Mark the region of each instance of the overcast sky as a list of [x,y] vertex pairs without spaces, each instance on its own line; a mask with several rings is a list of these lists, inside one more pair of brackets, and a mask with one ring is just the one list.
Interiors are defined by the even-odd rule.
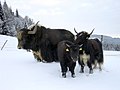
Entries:
[[[27,16],[28,16],[33,19],[34,22],[40,21],[40,24],[47,27],[52,28],[64,28],[69,30],[73,32],[74,26],[78,32],[83,31],[91,32],[94,27],[95,29],[94,34],[100,34],[112,36],[116,37],[120,37],[120,0],[6,0],[8,6],[12,8],[15,13],[15,9],[18,9],[19,12],[22,17]],[[1,2],[3,5],[4,0],[2,0]]]

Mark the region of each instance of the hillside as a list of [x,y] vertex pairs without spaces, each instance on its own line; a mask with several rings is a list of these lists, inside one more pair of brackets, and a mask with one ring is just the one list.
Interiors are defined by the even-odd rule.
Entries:
[[[102,40],[103,46],[104,51],[105,50],[109,50],[120,51],[120,38],[111,38],[113,37],[103,35],[103,42]],[[99,38],[97,39],[101,40],[101,35],[92,35],[91,38]]]

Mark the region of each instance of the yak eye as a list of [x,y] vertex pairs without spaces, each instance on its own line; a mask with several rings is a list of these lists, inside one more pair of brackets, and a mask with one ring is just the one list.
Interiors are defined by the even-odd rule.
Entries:
[[66,51],[68,52],[69,50],[67,47]]
[[82,49],[83,48],[78,49],[81,51]]

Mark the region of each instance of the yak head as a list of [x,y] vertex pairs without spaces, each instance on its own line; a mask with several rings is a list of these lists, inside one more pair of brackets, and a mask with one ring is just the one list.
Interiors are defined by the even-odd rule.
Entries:
[[74,31],[75,31],[77,35],[76,36],[75,42],[78,44],[82,44],[87,41],[92,33],[93,33],[94,29],[93,29],[91,33],[89,33],[85,31],[80,32],[78,33],[75,29],[74,27]]
[[74,44],[75,43],[69,44],[71,43],[66,43],[66,51],[69,55],[73,62],[76,62],[78,60],[79,56],[79,51],[82,45]]
[[33,40],[35,40],[35,36],[38,28],[38,24],[37,26],[38,22],[37,21],[36,25],[32,26],[34,27],[28,28],[24,28],[20,30],[17,30],[17,34],[18,44],[17,48],[19,49],[23,49],[30,50],[32,48],[32,44],[33,46],[35,41]]

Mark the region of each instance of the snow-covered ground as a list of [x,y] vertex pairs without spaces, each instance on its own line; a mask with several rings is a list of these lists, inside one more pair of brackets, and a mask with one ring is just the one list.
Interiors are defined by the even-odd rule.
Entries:
[[79,67],[78,63],[75,69],[76,77],[74,78],[71,77],[69,71],[67,74],[67,78],[62,78],[61,76],[60,67],[59,63],[54,63],[56,62],[50,63],[45,63],[37,62],[34,58],[31,52],[28,52],[24,50],[18,50],[17,47],[17,39],[12,37],[4,36],[0,35],[0,49],[2,49],[1,48],[6,40],[8,40],[8,41],[3,49],[1,50],[0,51],[0,90],[89,90],[120,90],[120,52],[114,51],[104,51],[104,62],[103,71],[99,71],[98,69],[94,70],[94,72],[92,75],[88,75],[88,70],[87,66],[85,69],[86,69],[84,74],[79,73]]

